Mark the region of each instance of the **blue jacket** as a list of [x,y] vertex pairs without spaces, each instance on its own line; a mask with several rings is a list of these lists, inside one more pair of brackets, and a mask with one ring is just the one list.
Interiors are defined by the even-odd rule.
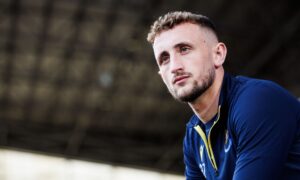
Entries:
[[235,77],[225,74],[220,95],[219,104],[219,111],[215,117],[207,123],[203,124],[196,115],[192,116],[187,125],[184,141],[184,160],[186,167],[185,171],[186,179],[190,180],[194,179],[249,180],[300,179],[300,105],[299,101],[285,90],[273,82],[262,80],[253,79],[241,76]]

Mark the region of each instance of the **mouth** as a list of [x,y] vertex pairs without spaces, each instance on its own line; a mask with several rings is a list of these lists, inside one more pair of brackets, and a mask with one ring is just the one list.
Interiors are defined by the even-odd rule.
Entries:
[[178,76],[174,78],[173,83],[174,84],[181,84],[185,82],[188,77],[189,79],[189,75],[180,75],[182,76]]

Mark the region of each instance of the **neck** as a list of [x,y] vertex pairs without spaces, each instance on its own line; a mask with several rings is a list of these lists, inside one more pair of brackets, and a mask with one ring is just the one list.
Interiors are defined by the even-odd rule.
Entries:
[[213,84],[200,96],[193,102],[189,103],[190,106],[194,112],[198,117],[204,124],[211,120],[215,115],[218,111],[218,106],[221,89],[223,79],[224,75],[224,71],[223,68],[221,68],[216,70],[216,75]]

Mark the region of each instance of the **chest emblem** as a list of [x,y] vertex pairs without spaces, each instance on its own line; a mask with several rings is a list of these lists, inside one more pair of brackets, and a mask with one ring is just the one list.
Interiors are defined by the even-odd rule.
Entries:
[[232,142],[229,136],[228,131],[229,130],[225,130],[225,135],[224,150],[226,154],[228,151],[229,151],[232,144]]
[[200,159],[202,163],[203,161],[203,156],[204,146],[202,144],[199,149],[200,155]]

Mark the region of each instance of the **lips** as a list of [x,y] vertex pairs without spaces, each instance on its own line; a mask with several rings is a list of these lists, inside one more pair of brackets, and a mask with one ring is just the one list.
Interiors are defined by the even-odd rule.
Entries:
[[189,78],[189,75],[179,75],[181,76],[176,76],[173,80],[173,84],[177,84],[182,82],[186,79]]

